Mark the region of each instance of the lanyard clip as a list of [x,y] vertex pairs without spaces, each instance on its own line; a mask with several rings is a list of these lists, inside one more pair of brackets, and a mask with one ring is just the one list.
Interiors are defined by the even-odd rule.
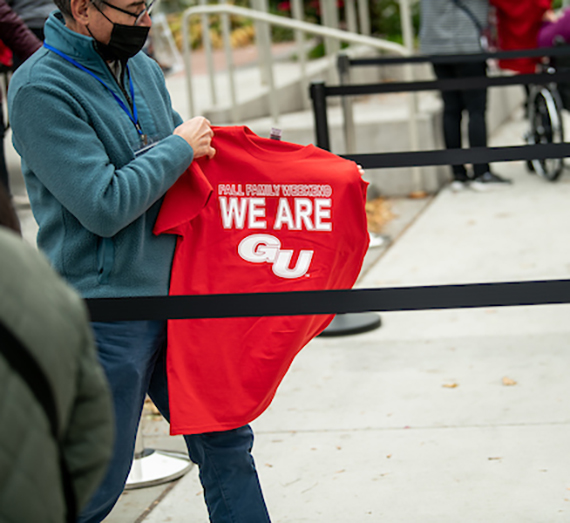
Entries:
[[140,137],[142,145],[144,146],[148,145],[148,135],[144,134],[140,125],[138,121],[135,122],[135,127]]

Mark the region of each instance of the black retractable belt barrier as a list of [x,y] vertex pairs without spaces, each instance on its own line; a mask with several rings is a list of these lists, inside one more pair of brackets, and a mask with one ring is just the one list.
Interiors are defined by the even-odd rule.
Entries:
[[570,143],[552,143],[546,144],[494,147],[477,147],[466,149],[454,149],[419,151],[391,153],[361,154],[343,155],[342,157],[356,162],[364,168],[391,168],[462,164],[469,163],[492,163],[514,161],[526,161],[536,159],[563,158],[570,157]]
[[324,97],[343,96],[353,96],[377,94],[431,91],[451,91],[484,89],[490,87],[501,87],[515,85],[546,84],[553,82],[570,82],[570,71],[558,71],[551,73],[541,73],[504,76],[485,76],[461,78],[452,78],[436,80],[405,82],[389,82],[378,84],[346,85],[340,86],[324,86]]
[[523,58],[533,58],[567,56],[570,55],[570,50],[569,46],[555,46],[557,47],[540,48],[506,51],[466,54],[397,56],[353,59],[349,57],[349,62],[351,66],[367,66],[390,65],[396,65],[420,63],[432,63],[436,64],[455,63],[478,62],[490,60],[501,60]]
[[570,280],[546,280],[540,281],[426,286],[368,289],[236,294],[203,295],[86,299],[92,321],[118,321],[250,317],[314,315],[347,313],[409,311],[499,307],[529,305],[546,305],[570,303]]

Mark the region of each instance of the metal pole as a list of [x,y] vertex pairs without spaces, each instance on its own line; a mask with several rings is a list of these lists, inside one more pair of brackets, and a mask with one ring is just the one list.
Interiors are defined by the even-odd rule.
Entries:
[[[305,109],[309,109],[309,100],[307,96],[308,90],[308,84],[306,62],[305,42],[304,33],[296,29],[295,33],[295,37],[297,49],[297,53],[300,67],[301,77],[300,84],[303,107]],[[295,20],[303,21],[304,17],[304,13],[302,0],[293,0],[291,5],[292,7],[292,15]]]
[[[209,79],[211,100],[213,105],[216,106],[218,102],[216,90],[215,69],[212,44],[209,29],[209,20],[206,14],[201,15],[202,33],[202,40],[206,56]],[[200,0],[200,5],[206,5],[207,0]]]
[[413,28],[411,18],[411,13],[409,5],[409,0],[399,0],[400,6],[400,17],[403,40],[404,45],[410,52],[413,52]]
[[371,35],[370,12],[369,4],[368,0],[358,0],[358,6],[360,26],[360,33],[367,36]]
[[[320,4],[322,17],[321,20],[323,25],[328,28],[338,29],[339,24],[338,11],[335,0],[320,0]],[[325,47],[325,54],[330,58],[336,55],[340,50],[340,41],[326,37],[324,41]],[[328,75],[329,83],[333,84],[337,83],[336,67],[331,58],[330,67]]]
[[[256,45],[258,50],[258,54],[260,62],[260,68],[262,84],[269,84],[269,75],[267,70],[269,65],[268,51],[271,44],[271,40],[270,29],[268,24],[258,21],[254,23],[255,27]],[[252,0],[251,3],[253,8],[258,11],[266,13],[268,12],[267,0]]]
[[[228,77],[230,91],[231,109],[231,115],[232,123],[238,123],[239,117],[239,113],[237,103],[234,68],[231,40],[229,15],[226,13],[221,13],[221,22],[223,39]],[[225,0],[219,0],[219,4],[225,4]]]
[[[417,126],[417,93],[408,93],[409,120],[409,129],[410,151],[419,151],[419,138]],[[400,16],[404,45],[411,54],[413,51],[413,31],[409,6],[409,0],[399,0],[400,4]],[[419,192],[423,190],[421,172],[419,167],[413,167],[412,170],[413,181],[415,192]],[[409,82],[413,81],[413,70],[411,64],[406,64],[404,68],[405,81]]]
[[[279,116],[279,108],[274,79],[271,51],[271,39],[270,26],[266,23],[260,22],[256,22],[256,34],[260,63],[262,83],[266,83],[269,89],[268,96],[268,107],[273,123],[278,124]],[[255,0],[254,4],[257,10],[264,13],[268,13],[268,5],[267,0]]]
[[325,150],[330,151],[330,146],[326,98],[324,82],[320,81],[318,82],[312,82],[310,86],[310,95],[313,105],[313,110],[315,121],[315,131],[316,145]]
[[356,11],[355,0],[346,0],[345,5],[345,13],[347,24],[348,31],[354,33],[358,33]]
[[[352,98],[351,96],[342,96],[341,101],[343,116],[343,126],[345,141],[346,154],[352,154],[356,153],[356,148],[355,129],[353,109]],[[338,56],[338,62],[337,60],[339,74],[340,84],[343,85],[350,83],[350,59],[348,55],[341,52]]]
[[[337,29],[339,25],[338,14],[335,0],[320,0],[320,7],[322,16],[321,23],[326,27]],[[340,49],[340,43],[336,40],[325,38],[325,51],[327,55],[337,54]]]
[[188,112],[188,116],[191,117],[195,116],[194,96],[192,84],[191,63],[191,53],[190,49],[191,43],[189,33],[189,24],[187,19],[183,17],[182,31],[184,44],[183,49],[183,55],[185,67],[186,84],[187,90]]

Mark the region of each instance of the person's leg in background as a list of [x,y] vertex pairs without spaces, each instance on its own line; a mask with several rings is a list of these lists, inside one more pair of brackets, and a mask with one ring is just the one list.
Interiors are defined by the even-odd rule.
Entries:
[[9,176],[6,163],[4,141],[5,132],[5,128],[3,108],[3,104],[0,100],[0,141],[1,139],[0,148],[0,182],[3,186],[10,197],[11,195],[9,179]]
[[[463,91],[464,104],[468,112],[469,118],[468,129],[469,143],[471,147],[487,147],[487,128],[486,121],[487,99],[487,89],[476,89]],[[471,185],[473,189],[484,190],[491,186],[507,185],[511,183],[510,180],[505,179],[491,172],[490,167],[488,163],[480,163],[473,166],[474,174],[474,178]],[[487,70],[486,62],[473,62],[462,64],[458,69],[458,73],[463,77],[479,77],[486,76]]]
[[[204,495],[211,523],[269,523],[270,519],[263,496],[251,450],[253,445],[253,432],[249,425],[232,430],[184,436],[191,460],[198,465],[200,478],[204,491]],[[166,420],[170,419],[169,410],[166,365],[166,349],[162,353],[156,364],[149,388],[149,395]]]
[[[487,129],[486,120],[487,98],[487,89],[477,89],[475,90],[467,90],[462,92],[464,103],[469,115],[468,130],[469,145],[472,147],[487,147]],[[484,62],[464,63],[460,68],[460,72],[463,77],[477,77],[486,76],[486,65]],[[486,162],[482,164],[475,164],[473,167],[475,178],[479,177],[487,171],[489,171],[489,166]]]
[[[443,130],[444,142],[447,149],[461,148],[462,144],[461,127],[462,115],[465,108],[461,91],[442,91],[441,94],[443,102]],[[453,177],[452,190],[461,190],[469,180],[466,169],[464,165],[451,165]],[[440,79],[457,78],[456,64],[434,64],[433,68],[437,78]]]
[[112,509],[123,490],[133,459],[136,436],[144,401],[154,366],[166,339],[166,322],[152,321],[92,323],[99,359],[105,371],[112,393],[115,412],[115,442],[113,456],[107,473],[102,483],[77,520],[81,523],[100,523]]

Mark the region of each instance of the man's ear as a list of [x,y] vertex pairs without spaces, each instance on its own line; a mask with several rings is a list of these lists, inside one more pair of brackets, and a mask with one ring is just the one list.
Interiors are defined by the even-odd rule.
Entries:
[[90,0],[70,0],[70,9],[73,16],[75,22],[82,26],[88,25],[89,21],[89,12]]

